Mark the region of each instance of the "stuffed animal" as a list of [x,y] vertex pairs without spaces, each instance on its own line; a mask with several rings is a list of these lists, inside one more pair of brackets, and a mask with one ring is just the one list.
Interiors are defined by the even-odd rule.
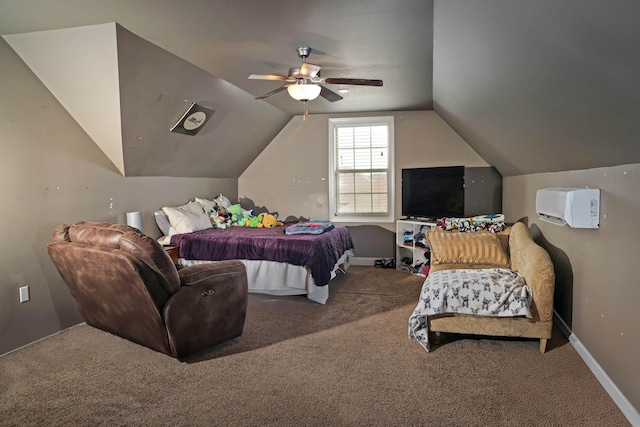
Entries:
[[207,215],[211,215],[214,212],[216,212],[217,206],[217,202],[214,200],[203,199],[196,197],[195,196],[195,201],[199,203],[202,207],[204,211]]
[[261,213],[262,214],[258,215],[262,217],[262,223],[263,227],[270,228],[283,225],[283,223],[279,221],[277,221],[277,214]]
[[235,223],[239,221],[242,217],[243,210],[240,204],[234,204],[229,206],[227,210],[228,212],[231,216],[232,223]]
[[210,220],[212,224],[215,228],[225,229],[227,225],[225,221],[225,220],[224,216],[220,216],[216,210],[209,215]]
[[219,206],[223,207],[224,209],[228,209],[231,204],[229,199],[221,194],[219,196],[214,199],[214,200],[217,204]]
[[262,222],[262,217],[261,215],[249,218],[245,225],[245,226],[249,227],[253,227],[262,228],[263,226]]
[[240,204],[234,204],[229,206],[227,210],[230,215],[232,225],[245,226],[247,222],[252,216],[253,210],[246,210],[242,208]]
[[237,225],[240,226],[246,226],[247,222],[252,218],[248,213],[244,212],[243,211],[242,216],[237,222]]

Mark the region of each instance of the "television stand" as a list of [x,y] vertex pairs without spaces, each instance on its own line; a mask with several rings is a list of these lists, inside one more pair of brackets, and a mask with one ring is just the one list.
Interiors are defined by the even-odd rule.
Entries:
[[420,235],[429,231],[436,226],[436,222],[425,219],[413,218],[409,219],[396,220],[396,269],[406,271],[423,276],[422,269],[430,263],[430,250],[425,237]]
[[407,217],[400,220],[405,221],[409,221],[420,222],[424,223],[424,222],[437,224],[438,218],[420,217]]

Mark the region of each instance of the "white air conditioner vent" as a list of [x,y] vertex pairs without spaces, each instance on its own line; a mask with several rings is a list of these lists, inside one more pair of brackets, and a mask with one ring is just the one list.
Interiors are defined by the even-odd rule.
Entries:
[[536,211],[542,220],[555,224],[563,226],[567,224],[573,228],[599,228],[600,193],[600,189],[576,188],[546,188],[537,190],[536,199]]

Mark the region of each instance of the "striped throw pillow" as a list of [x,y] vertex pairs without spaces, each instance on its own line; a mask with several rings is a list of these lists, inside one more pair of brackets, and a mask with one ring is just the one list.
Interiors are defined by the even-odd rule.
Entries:
[[495,234],[483,231],[473,232],[450,232],[438,230],[434,230],[427,233],[426,234],[432,254],[431,259],[432,264],[452,264],[493,265],[501,267],[509,267],[509,260],[498,238]]

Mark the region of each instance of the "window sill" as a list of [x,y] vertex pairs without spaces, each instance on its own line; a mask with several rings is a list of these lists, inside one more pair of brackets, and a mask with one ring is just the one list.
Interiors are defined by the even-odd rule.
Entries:
[[385,216],[332,216],[330,221],[337,223],[356,223],[354,222],[363,223],[394,223],[395,221],[393,217]]

